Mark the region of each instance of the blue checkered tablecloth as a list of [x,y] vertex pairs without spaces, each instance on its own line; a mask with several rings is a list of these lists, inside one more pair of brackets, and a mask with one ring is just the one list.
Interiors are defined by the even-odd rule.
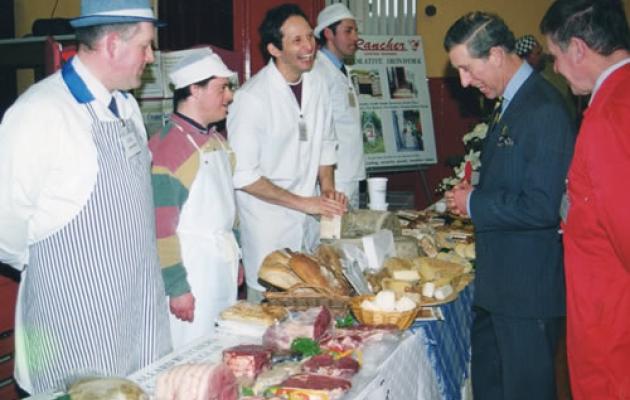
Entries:
[[472,323],[472,317],[473,285],[471,284],[461,292],[456,300],[450,303],[440,306],[445,320],[438,321],[416,322],[411,329],[415,332],[422,331],[428,356],[435,373],[439,389],[443,399],[450,400],[461,400],[461,391],[464,381],[468,378],[471,355],[470,346],[470,331]]

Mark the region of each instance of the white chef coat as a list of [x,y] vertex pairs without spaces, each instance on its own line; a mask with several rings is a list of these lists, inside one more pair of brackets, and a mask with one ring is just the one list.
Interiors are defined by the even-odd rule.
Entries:
[[[83,209],[95,185],[98,170],[96,152],[91,133],[92,122],[81,104],[74,99],[59,71],[30,87],[6,113],[0,126],[0,228],[0,260],[18,269],[22,269],[28,260],[28,246],[49,236],[65,225]],[[116,120],[107,107],[113,95],[86,69],[77,56],[71,61],[74,68],[84,80],[95,99],[93,107],[100,120]],[[114,92],[120,116],[124,119],[130,118],[146,143],[146,133],[138,104],[133,97],[119,92]]]
[[[311,72],[303,74],[302,103],[300,108],[292,91],[272,61],[265,67],[238,90],[229,111],[227,123],[229,143],[235,153],[237,162],[233,178],[235,188],[239,189],[249,185],[264,177],[276,185],[300,196],[315,196],[319,166],[336,164],[336,141],[332,124],[331,106],[328,91],[322,79],[315,79]],[[264,290],[257,282],[258,269],[265,256],[276,249],[287,247],[297,251],[315,245],[318,237],[308,236],[313,233],[314,219],[301,212],[265,202],[241,190],[237,190],[236,197],[240,223],[240,233],[247,284],[251,289]],[[299,130],[300,114],[306,126],[306,140],[300,140]]]
[[338,189],[342,189],[345,185],[358,186],[358,181],[366,178],[365,162],[358,97],[350,77],[350,68],[346,66],[348,76],[344,75],[340,68],[329,57],[334,55],[318,50],[313,73],[321,74],[328,87],[330,93],[335,131],[339,145],[337,153],[337,163],[335,171],[335,182]]

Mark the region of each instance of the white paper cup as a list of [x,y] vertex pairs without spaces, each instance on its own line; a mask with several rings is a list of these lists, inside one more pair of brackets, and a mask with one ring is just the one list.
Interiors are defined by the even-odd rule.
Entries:
[[374,205],[379,206],[386,203],[386,198],[387,184],[388,178],[382,177],[367,178],[368,187],[368,191],[370,203]]

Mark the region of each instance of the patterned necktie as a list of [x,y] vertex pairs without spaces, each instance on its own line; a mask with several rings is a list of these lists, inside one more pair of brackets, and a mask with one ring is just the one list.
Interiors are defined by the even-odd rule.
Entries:
[[490,129],[493,127],[500,121],[502,112],[502,104],[504,99],[505,98],[501,97],[500,98],[496,100],[490,120]]
[[113,114],[118,118],[120,117],[118,111],[117,105],[114,97],[112,97],[112,98],[108,106],[108,107]]
[[347,70],[344,64],[342,64],[340,68],[340,69],[345,76],[347,76]]

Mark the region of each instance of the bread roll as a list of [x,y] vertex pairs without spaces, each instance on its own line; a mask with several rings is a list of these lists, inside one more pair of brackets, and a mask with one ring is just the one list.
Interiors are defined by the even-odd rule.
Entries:
[[289,262],[289,266],[294,273],[303,281],[308,284],[324,287],[328,287],[329,284],[320,269],[320,265],[314,260],[303,254],[296,253],[291,258]]

